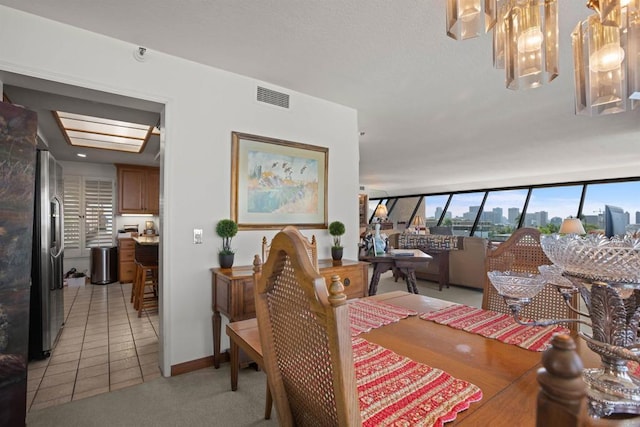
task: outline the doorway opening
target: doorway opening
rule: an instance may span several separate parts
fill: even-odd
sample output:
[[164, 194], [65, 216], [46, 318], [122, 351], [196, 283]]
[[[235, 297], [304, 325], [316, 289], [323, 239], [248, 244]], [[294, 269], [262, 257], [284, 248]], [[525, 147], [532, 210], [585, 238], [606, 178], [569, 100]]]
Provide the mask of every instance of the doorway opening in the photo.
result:
[[[160, 376], [162, 331], [162, 316], [157, 309], [143, 312], [140, 318], [130, 302], [131, 282], [117, 282], [106, 284], [92, 284], [88, 278], [84, 283], [64, 288], [65, 323], [48, 358], [29, 362], [27, 409], [38, 409], [134, 385]], [[50, 81], [22, 75], [0, 71], [3, 92], [11, 102], [38, 113], [38, 148], [50, 151], [63, 166], [63, 176], [88, 178], [109, 179], [116, 183], [116, 164], [124, 164], [159, 167], [161, 177], [163, 164], [159, 132], [165, 104]], [[61, 111], [152, 125], [158, 127], [158, 134], [150, 136], [143, 152], [138, 154], [71, 146], [62, 134], [52, 111]], [[141, 222], [140, 230], [144, 230], [146, 221], [154, 220], [162, 240], [162, 213], [152, 218], [144, 216], [123, 217], [114, 212], [111, 226], [113, 235], [112, 245], [117, 246], [118, 231], [134, 221]], [[79, 272], [89, 273], [91, 269], [89, 251], [84, 246], [76, 250], [70, 247], [65, 255], [63, 271], [67, 272], [74, 268]], [[158, 197], [162, 197], [163, 188], [161, 182]], [[118, 197], [114, 185], [114, 201]], [[162, 270], [161, 258], [158, 270]]]

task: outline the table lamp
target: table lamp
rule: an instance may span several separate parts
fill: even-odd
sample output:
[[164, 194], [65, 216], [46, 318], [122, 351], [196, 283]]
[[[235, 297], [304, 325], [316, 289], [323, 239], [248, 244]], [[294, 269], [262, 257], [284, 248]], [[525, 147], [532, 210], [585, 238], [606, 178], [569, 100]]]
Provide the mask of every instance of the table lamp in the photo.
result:
[[579, 218], [567, 217], [569, 218], [564, 219], [562, 223], [558, 232], [560, 234], [575, 234], [582, 235], [587, 234], [585, 230], [582, 223]]
[[375, 226], [375, 230], [379, 231], [380, 227], [380, 223], [384, 221], [387, 218], [388, 212], [386, 205], [380, 204], [376, 207], [374, 214]]
[[379, 204], [376, 208], [374, 215], [378, 222], [382, 222], [383, 220], [387, 218], [388, 212], [386, 205], [382, 204]]
[[414, 218], [412, 223], [415, 228], [416, 235], [417, 234], [419, 234], [421, 229], [425, 225], [424, 221], [420, 215], [416, 215]]
[[376, 218], [375, 228], [374, 243], [374, 254], [377, 255], [380, 253], [384, 253], [385, 243], [382, 239], [380, 235], [380, 224], [383, 220], [387, 218], [388, 212], [386, 205], [380, 204], [376, 207], [374, 214], [374, 218]]

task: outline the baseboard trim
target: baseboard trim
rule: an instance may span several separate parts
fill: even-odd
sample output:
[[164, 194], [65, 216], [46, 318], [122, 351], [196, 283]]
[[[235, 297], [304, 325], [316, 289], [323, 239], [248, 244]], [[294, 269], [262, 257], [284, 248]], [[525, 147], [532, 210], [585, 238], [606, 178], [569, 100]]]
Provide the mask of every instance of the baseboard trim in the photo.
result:
[[[208, 356], [203, 358], [193, 360], [174, 365], [171, 366], [171, 376], [174, 376], [183, 374], [201, 369], [209, 367], [214, 366], [214, 356]], [[226, 351], [220, 354], [220, 362], [223, 363], [230, 362], [229, 353]]]
[[[223, 351], [220, 355], [220, 363], [225, 363], [230, 362], [230, 353], [227, 349], [226, 351]], [[213, 359], [213, 356], [212, 357]]]

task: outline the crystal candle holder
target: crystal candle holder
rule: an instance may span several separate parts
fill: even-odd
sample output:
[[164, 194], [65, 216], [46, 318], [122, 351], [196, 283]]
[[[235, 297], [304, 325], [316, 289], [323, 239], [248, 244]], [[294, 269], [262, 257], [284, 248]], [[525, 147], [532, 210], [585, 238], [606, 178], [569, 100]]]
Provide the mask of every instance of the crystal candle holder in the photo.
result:
[[582, 237], [575, 235], [541, 235], [541, 246], [546, 255], [555, 265], [553, 269], [542, 268], [541, 272], [549, 283], [553, 283], [561, 290], [562, 279], [567, 279], [579, 290], [591, 320], [591, 336], [580, 331], [580, 336], [586, 341], [589, 348], [601, 356], [601, 368], [588, 368], [583, 371], [583, 377], [586, 383], [590, 414], [600, 417], [618, 413], [640, 414], [640, 379], [630, 374], [627, 365], [629, 359], [640, 363], [640, 342], [638, 332], [638, 319], [640, 315], [640, 240], [630, 235], [610, 238], [600, 235], [589, 235]]

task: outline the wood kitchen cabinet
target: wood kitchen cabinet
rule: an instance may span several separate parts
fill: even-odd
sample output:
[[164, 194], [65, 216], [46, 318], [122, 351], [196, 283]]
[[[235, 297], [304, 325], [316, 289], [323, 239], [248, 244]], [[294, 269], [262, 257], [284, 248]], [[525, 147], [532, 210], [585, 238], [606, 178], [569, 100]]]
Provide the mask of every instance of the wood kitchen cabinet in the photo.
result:
[[118, 214], [146, 214], [159, 215], [159, 168], [153, 167], [117, 164], [118, 190]]
[[118, 275], [118, 279], [120, 283], [132, 283], [135, 275], [135, 243], [133, 239], [129, 238], [120, 238], [118, 241], [118, 264], [119, 268]]

